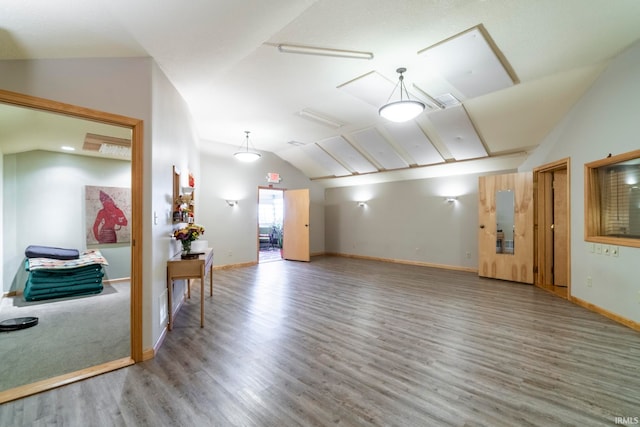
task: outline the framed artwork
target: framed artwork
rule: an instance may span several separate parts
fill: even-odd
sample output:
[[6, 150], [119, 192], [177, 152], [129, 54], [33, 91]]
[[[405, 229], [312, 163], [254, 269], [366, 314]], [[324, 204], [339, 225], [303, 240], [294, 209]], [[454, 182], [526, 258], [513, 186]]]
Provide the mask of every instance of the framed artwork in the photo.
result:
[[130, 242], [131, 238], [130, 217], [131, 219], [131, 193], [130, 188], [93, 186], [85, 186], [86, 232], [86, 239], [87, 245], [106, 244], [117, 244]]

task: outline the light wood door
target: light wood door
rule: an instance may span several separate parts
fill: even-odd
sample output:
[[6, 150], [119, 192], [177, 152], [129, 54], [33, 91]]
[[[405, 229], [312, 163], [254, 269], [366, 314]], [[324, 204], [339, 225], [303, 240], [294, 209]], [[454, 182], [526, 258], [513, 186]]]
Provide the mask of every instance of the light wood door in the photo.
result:
[[[485, 176], [479, 178], [479, 228], [478, 234], [479, 254], [479, 265], [478, 272], [480, 276], [526, 283], [533, 283], [533, 220], [534, 216], [533, 193], [533, 179], [531, 173], [515, 173], [500, 175]], [[513, 191], [514, 198], [513, 253], [497, 252], [497, 236], [496, 195], [498, 191]]]
[[288, 190], [284, 191], [284, 213], [283, 236], [283, 246], [282, 257], [287, 260], [306, 261], [310, 261], [309, 236], [309, 214], [310, 202], [308, 189], [300, 189], [296, 190]]
[[553, 171], [553, 265], [553, 285], [558, 286], [567, 286], [568, 282], [568, 224], [567, 211], [568, 207], [567, 192], [567, 169]]
[[571, 277], [570, 268], [570, 202], [570, 163], [568, 158], [539, 167], [534, 170], [534, 179], [536, 207], [535, 242], [536, 247], [534, 262], [535, 276], [533, 281], [536, 285], [564, 298], [569, 298]]

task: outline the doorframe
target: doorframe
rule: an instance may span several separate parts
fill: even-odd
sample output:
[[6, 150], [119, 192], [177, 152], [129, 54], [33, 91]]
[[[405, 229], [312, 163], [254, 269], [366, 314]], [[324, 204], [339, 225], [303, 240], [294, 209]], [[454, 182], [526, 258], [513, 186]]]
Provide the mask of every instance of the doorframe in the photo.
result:
[[[571, 300], [571, 186], [571, 177], [570, 158], [568, 157], [538, 167], [533, 170], [534, 201], [534, 285], [550, 292], [565, 299]], [[545, 214], [545, 206], [553, 203], [553, 193], [547, 186], [543, 185], [546, 178], [555, 172], [565, 170], [567, 175], [566, 184], [566, 199], [567, 207], [566, 211], [567, 237], [567, 254], [566, 258], [567, 284], [566, 291], [556, 289], [552, 284], [544, 283], [544, 274], [540, 273], [547, 270], [549, 266], [546, 250], [547, 244], [545, 241], [545, 234], [541, 231], [550, 225]]]
[[143, 201], [143, 120], [109, 113], [0, 89], [0, 102], [7, 104], [60, 114], [66, 116], [85, 119], [131, 129], [132, 133], [131, 176], [131, 274], [130, 281], [131, 285], [130, 306], [130, 344], [131, 356], [127, 357], [23, 386], [7, 390], [0, 393], [0, 403], [11, 401], [58, 387], [130, 365], [143, 360], [142, 313], [142, 281], [143, 229], [142, 225]]
[[[257, 203], [258, 211], [256, 217], [257, 217], [256, 228], [256, 234], [255, 236], [257, 244], [257, 250], [256, 255], [258, 265], [260, 262], [260, 242], [259, 238], [260, 216], [259, 208], [260, 204], [260, 191], [262, 190], [281, 191], [283, 200], [284, 200], [284, 192], [287, 190], [284, 188], [275, 187], [271, 184], [267, 186], [258, 186], [257, 199]], [[283, 221], [284, 219], [284, 202], [283, 204]]]

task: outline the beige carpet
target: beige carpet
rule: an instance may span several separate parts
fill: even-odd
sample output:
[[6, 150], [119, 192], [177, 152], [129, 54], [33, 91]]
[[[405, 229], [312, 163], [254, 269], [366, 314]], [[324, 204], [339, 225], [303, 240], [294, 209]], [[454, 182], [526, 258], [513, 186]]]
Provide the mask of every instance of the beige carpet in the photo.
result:
[[12, 318], [34, 316], [39, 318], [39, 324], [27, 329], [8, 332], [0, 332], [0, 391], [125, 357], [130, 356], [130, 285], [128, 281], [111, 285], [105, 285], [102, 293], [95, 295], [30, 302], [25, 301], [22, 296], [4, 297], [0, 303], [0, 321]]

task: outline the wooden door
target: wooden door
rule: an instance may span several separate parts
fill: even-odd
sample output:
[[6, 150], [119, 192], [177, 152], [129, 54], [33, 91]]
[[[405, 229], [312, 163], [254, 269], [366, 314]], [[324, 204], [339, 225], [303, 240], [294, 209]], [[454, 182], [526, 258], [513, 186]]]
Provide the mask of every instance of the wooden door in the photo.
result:
[[570, 205], [569, 200], [570, 188], [569, 177], [570, 163], [568, 158], [539, 167], [534, 170], [534, 180], [536, 207], [536, 217], [535, 234], [536, 248], [534, 262], [534, 268], [537, 273], [534, 278], [534, 284], [566, 299], [570, 294], [571, 279], [570, 268]]
[[[514, 173], [502, 175], [492, 175], [479, 178], [479, 221], [478, 242], [479, 266], [478, 270], [480, 276], [526, 283], [533, 283], [533, 220], [534, 216], [533, 193], [533, 179], [531, 173]], [[513, 191], [513, 238], [506, 247], [513, 250], [504, 250], [505, 241], [498, 243], [498, 220], [496, 212], [496, 197], [498, 191]]]
[[568, 224], [567, 211], [568, 207], [567, 192], [567, 169], [553, 172], [553, 239], [553, 285], [566, 287], [568, 283]]
[[283, 236], [283, 246], [282, 257], [287, 260], [306, 261], [310, 261], [309, 216], [310, 202], [308, 189], [300, 189], [296, 190], [284, 190], [284, 213]]

